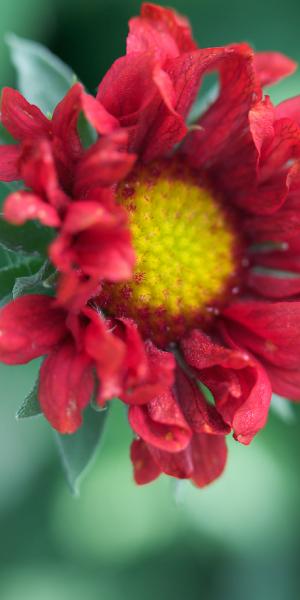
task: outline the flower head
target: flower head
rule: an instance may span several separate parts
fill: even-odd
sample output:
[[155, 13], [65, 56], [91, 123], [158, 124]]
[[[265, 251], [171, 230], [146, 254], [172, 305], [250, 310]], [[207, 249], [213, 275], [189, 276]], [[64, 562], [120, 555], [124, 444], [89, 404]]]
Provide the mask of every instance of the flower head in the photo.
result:
[[[101, 406], [116, 395], [129, 405], [128, 420], [137, 437], [130, 451], [137, 483], [147, 483], [163, 473], [180, 478], [188, 478], [201, 487], [219, 477], [226, 463], [226, 435], [232, 432], [236, 440], [247, 445], [266, 422], [272, 391], [300, 400], [298, 353], [300, 341], [299, 217], [300, 103], [298, 97], [275, 107], [261, 89], [294, 71], [294, 62], [278, 53], [255, 53], [246, 43], [198, 50], [187, 21], [172, 10], [145, 3], [140, 16], [131, 20], [126, 55], [116, 61], [100, 83], [96, 99], [86, 94], [80, 84], [75, 84], [49, 120], [13, 91], [3, 92], [1, 121], [21, 144], [0, 151], [0, 172], [3, 179], [22, 178], [28, 190], [11, 195], [5, 203], [4, 216], [16, 224], [33, 217], [56, 229], [57, 235], [48, 252], [60, 275], [56, 300], [31, 295], [5, 307], [0, 314], [0, 357], [7, 363], [23, 362], [47, 353], [41, 372], [39, 398], [48, 420], [60, 431], [73, 431], [80, 425], [82, 408], [90, 401], [95, 372], [97, 376], [97, 401]], [[186, 121], [205, 75], [213, 71], [219, 75], [219, 94], [191, 128]], [[99, 134], [99, 139], [84, 150], [76, 129], [80, 110]], [[290, 271], [279, 277], [276, 268]]]

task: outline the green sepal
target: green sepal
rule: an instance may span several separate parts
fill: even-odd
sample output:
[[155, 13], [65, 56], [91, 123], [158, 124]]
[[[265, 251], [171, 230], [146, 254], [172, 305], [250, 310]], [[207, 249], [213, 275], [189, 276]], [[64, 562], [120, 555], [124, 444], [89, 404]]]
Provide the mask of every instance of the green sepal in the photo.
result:
[[79, 486], [82, 479], [95, 454], [103, 435], [104, 429], [108, 414], [108, 407], [104, 410], [97, 412], [89, 405], [84, 412], [83, 423], [81, 427], [74, 434], [68, 435], [63, 435], [55, 432], [55, 438], [68, 485], [72, 494], [79, 495]]
[[0, 243], [0, 298], [4, 298], [11, 293], [15, 286], [16, 280], [24, 278], [26, 279], [34, 277], [34, 273], [40, 269], [42, 264], [41, 258], [37, 255], [31, 255], [14, 252]]
[[16, 418], [19, 419], [34, 417], [40, 415], [42, 411], [41, 410], [40, 405], [38, 399], [38, 386], [39, 380], [38, 378], [32, 389], [27, 396], [18, 410], [16, 414]]
[[17, 277], [12, 290], [13, 300], [28, 293], [54, 295], [55, 288], [56, 272], [53, 265], [47, 260], [42, 265], [38, 271], [31, 275], [27, 276]]

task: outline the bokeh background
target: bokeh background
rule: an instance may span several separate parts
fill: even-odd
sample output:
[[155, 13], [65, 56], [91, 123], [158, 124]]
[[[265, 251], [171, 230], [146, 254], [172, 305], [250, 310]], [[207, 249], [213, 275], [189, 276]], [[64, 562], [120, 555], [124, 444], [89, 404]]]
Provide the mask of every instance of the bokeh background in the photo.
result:
[[[185, 483], [177, 483], [163, 478], [146, 488], [138, 488], [133, 484], [128, 452], [131, 436], [122, 406], [113, 406], [103, 444], [82, 486], [80, 497], [75, 499], [69, 494], [60, 466], [49, 427], [41, 417], [19, 422], [15, 422], [15, 412], [32, 385], [38, 368], [38, 363], [23, 367], [1, 367], [0, 440], [0, 600], [141, 600], [159, 599], [220, 600], [287, 600], [299, 598], [300, 504], [300, 409], [281, 402], [270, 416], [268, 425], [248, 449], [230, 441], [230, 461], [225, 475], [209, 488], [200, 491]], [[8, 31], [45, 43], [71, 66], [90, 91], [94, 91], [102, 76], [115, 58], [124, 53], [128, 17], [138, 12], [140, 2], [130, 0], [0, 0], [0, 86], [14, 84], [14, 76], [3, 37]], [[300, 61], [299, 21], [300, 0], [276, 0], [272, 2], [226, 0], [173, 0], [173, 6], [190, 17], [196, 38], [202, 47], [246, 40], [260, 50], [277, 48]], [[297, 74], [272, 89], [271, 96], [276, 101], [300, 92], [300, 78]]]

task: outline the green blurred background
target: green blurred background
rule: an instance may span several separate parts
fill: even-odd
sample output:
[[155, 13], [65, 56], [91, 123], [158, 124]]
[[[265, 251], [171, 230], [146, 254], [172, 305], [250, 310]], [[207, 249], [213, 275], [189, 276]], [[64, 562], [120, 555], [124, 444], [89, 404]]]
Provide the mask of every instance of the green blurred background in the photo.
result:
[[[223, 478], [205, 490], [196, 490], [187, 483], [177, 483], [163, 478], [146, 488], [138, 488], [133, 484], [128, 452], [131, 436], [122, 406], [113, 406], [103, 445], [83, 485], [80, 498], [72, 498], [67, 489], [55, 450], [51, 430], [41, 417], [17, 423], [14, 417], [17, 408], [30, 388], [39, 364], [24, 367], [1, 367], [2, 396], [0, 406], [0, 596], [1, 600], [124, 600], [163, 598], [199, 600], [299, 599], [300, 501], [300, 411], [297, 406], [290, 411], [282, 405], [282, 418], [273, 413], [265, 430], [247, 449], [231, 441], [229, 465]], [[90, 90], [94, 91], [102, 76], [115, 58], [124, 53], [128, 17], [138, 12], [140, 3], [132, 0], [0, 0], [0, 85], [14, 84], [14, 76], [4, 41], [5, 32], [11, 32], [43, 42], [69, 64]], [[188, 15], [193, 24], [195, 36], [202, 47], [246, 40], [259, 49], [278, 49], [300, 61], [299, 24], [300, 0], [239, 2], [235, 0], [174, 0], [173, 6]], [[271, 91], [275, 101], [300, 92], [300, 77], [296, 74]]]

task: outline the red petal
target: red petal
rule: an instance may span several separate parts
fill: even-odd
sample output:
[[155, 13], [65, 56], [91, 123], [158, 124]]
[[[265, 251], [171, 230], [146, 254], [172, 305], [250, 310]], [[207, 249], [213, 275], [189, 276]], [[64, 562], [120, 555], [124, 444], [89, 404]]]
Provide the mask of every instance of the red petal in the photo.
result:
[[51, 145], [47, 140], [41, 140], [37, 142], [28, 141], [22, 145], [22, 152], [20, 160], [20, 170], [21, 176], [27, 187], [31, 188], [38, 195], [46, 196], [50, 203], [57, 208], [64, 207], [68, 202], [68, 198], [60, 188]]
[[39, 220], [42, 224], [53, 227], [58, 227], [60, 223], [60, 220], [55, 208], [41, 200], [42, 199], [38, 196], [25, 191], [19, 191], [11, 194], [6, 198], [3, 209], [4, 218], [13, 224], [20, 225], [29, 220]]
[[128, 404], [145, 404], [154, 398], [160, 395], [170, 388], [173, 383], [174, 379], [175, 360], [172, 353], [160, 350], [149, 341], [146, 341], [145, 345], [148, 361], [148, 374], [144, 381], [139, 382], [130, 389], [125, 390], [121, 395], [121, 399]]
[[276, 106], [275, 111], [276, 117], [277, 119], [288, 118], [294, 120], [300, 126], [300, 96], [295, 96], [297, 97], [290, 98], [282, 102]]
[[126, 153], [124, 150], [127, 140], [126, 132], [118, 131], [107, 137], [101, 139], [88, 150], [85, 153], [77, 166], [74, 185], [74, 196], [81, 197], [87, 194], [88, 191], [94, 188], [109, 186], [124, 178], [131, 170], [136, 159], [135, 155]]
[[155, 52], [157, 58], [161, 61], [175, 57], [184, 52], [188, 52], [196, 49], [196, 45], [193, 39], [190, 24], [186, 19], [172, 10], [152, 4], [146, 3], [142, 5], [141, 16], [130, 20], [129, 25], [130, 32], [127, 41], [127, 53], [138, 52]]
[[292, 274], [284, 276], [276, 274], [276, 271], [271, 273], [259, 272], [253, 270], [248, 272], [247, 281], [247, 285], [257, 293], [264, 297], [278, 299], [282, 299], [294, 296], [300, 294], [300, 277]]
[[247, 348], [277, 366], [289, 369], [297, 369], [299, 365], [300, 341], [300, 302], [293, 301], [287, 302], [238, 301], [233, 303], [223, 311], [224, 316], [229, 320], [227, 324], [230, 334], [239, 346]]
[[222, 418], [214, 406], [208, 404], [195, 381], [185, 374], [183, 370], [178, 367], [176, 375], [176, 390], [178, 397], [179, 403], [185, 417], [193, 432], [198, 433], [216, 434], [217, 435], [230, 433], [230, 427], [226, 425]]
[[105, 322], [101, 314], [91, 309], [86, 309], [86, 314], [90, 317], [91, 321], [86, 329], [85, 338], [85, 348], [87, 353], [94, 361], [97, 372], [100, 382], [100, 387], [98, 397], [98, 402], [103, 405], [106, 401], [118, 396], [120, 392], [120, 373], [122, 373], [123, 363], [126, 353], [126, 348], [123, 342], [108, 329], [109, 323]]
[[[217, 99], [209, 108], [200, 119], [198, 123], [201, 129], [191, 133], [187, 139], [185, 150], [192, 165], [196, 167], [208, 166], [222, 171], [224, 162], [224, 152], [226, 156], [230, 153], [230, 162], [235, 157], [237, 150], [243, 147], [245, 131], [248, 126], [248, 114], [250, 109], [261, 97], [261, 91], [257, 83], [253, 62], [253, 53], [250, 47], [245, 44], [236, 45], [199, 51], [202, 58], [202, 75], [216, 69], [220, 75], [220, 93]], [[228, 166], [228, 160], [224, 166]]]
[[160, 469], [152, 457], [146, 444], [141, 440], [133, 440], [131, 447], [130, 454], [134, 469], [134, 476], [135, 482], [139, 485], [147, 484], [154, 480], [160, 475], [161, 471]]
[[295, 370], [283, 369], [279, 367], [275, 367], [271, 365], [267, 365], [267, 370], [272, 386], [273, 391], [281, 396], [293, 401], [300, 402], [300, 369]]
[[11, 134], [16, 139], [22, 141], [28, 139], [43, 137], [48, 137], [51, 133], [51, 123], [43, 114], [37, 106], [31, 104], [16, 90], [7, 87], [2, 90], [1, 107], [1, 120], [4, 126]]
[[118, 281], [128, 279], [131, 275], [135, 260], [135, 256], [131, 242], [131, 236], [127, 226], [126, 212], [120, 207], [114, 206], [110, 212], [97, 203], [87, 202], [78, 202], [71, 205], [65, 219], [65, 228], [52, 244], [49, 251], [52, 260], [62, 272], [71, 272], [75, 269], [81, 269], [83, 273], [98, 280], [105, 279], [109, 281]]
[[188, 479], [192, 477], [194, 468], [191, 449], [191, 443], [185, 450], [178, 452], [168, 452], [157, 448], [149, 444], [148, 449], [161, 472], [173, 477], [181, 479]]
[[74, 160], [78, 159], [82, 151], [82, 146], [77, 129], [77, 125], [79, 114], [82, 108], [82, 102], [83, 86], [79, 83], [75, 83], [55, 108], [52, 119], [53, 131], [54, 135], [58, 137], [62, 142], [66, 153]]
[[19, 298], [2, 308], [0, 312], [0, 359], [7, 364], [21, 364], [26, 363], [34, 358], [47, 354], [66, 334], [65, 315], [64, 311], [55, 307], [55, 300], [47, 296], [37, 295], [27, 295]]
[[272, 392], [269, 380], [262, 366], [244, 352], [225, 348], [212, 342], [209, 338], [199, 331], [193, 331], [182, 343], [184, 356], [188, 364], [197, 369], [199, 378], [210, 390], [214, 397], [216, 408], [221, 418], [233, 429], [235, 438], [242, 443], [248, 444], [254, 436], [266, 423]]
[[254, 58], [254, 62], [255, 68], [262, 86], [267, 86], [276, 83], [281, 79], [293, 73], [297, 67], [297, 63], [286, 56], [278, 52], [256, 52]]
[[147, 405], [130, 407], [128, 416], [129, 422], [133, 430], [146, 442], [157, 448], [171, 452], [177, 452], [186, 448], [190, 441], [192, 433], [177, 403], [174, 395], [171, 390], [167, 390], [166, 392], [151, 400]]
[[11, 145], [0, 145], [0, 181], [8, 181], [6, 182], [14, 181], [20, 179], [20, 175], [18, 163], [20, 156], [20, 147]]
[[191, 478], [197, 487], [204, 487], [212, 482], [219, 477], [223, 473], [227, 459], [227, 450], [225, 438], [222, 436], [213, 436], [202, 434], [198, 435], [194, 435], [191, 443], [192, 447], [193, 473]]
[[84, 113], [89, 122], [93, 125], [97, 132], [103, 135], [107, 135], [119, 127], [119, 123], [117, 119], [110, 114], [99, 101], [89, 94], [83, 93], [82, 96], [82, 105]]
[[82, 422], [82, 411], [88, 404], [92, 394], [94, 385], [94, 382], [91, 359], [82, 353], [78, 353], [75, 345], [70, 341], [66, 341], [51, 352], [44, 362], [40, 371], [39, 400], [43, 411], [46, 417], [53, 427], [61, 433], [66, 434], [75, 432], [80, 426]]

